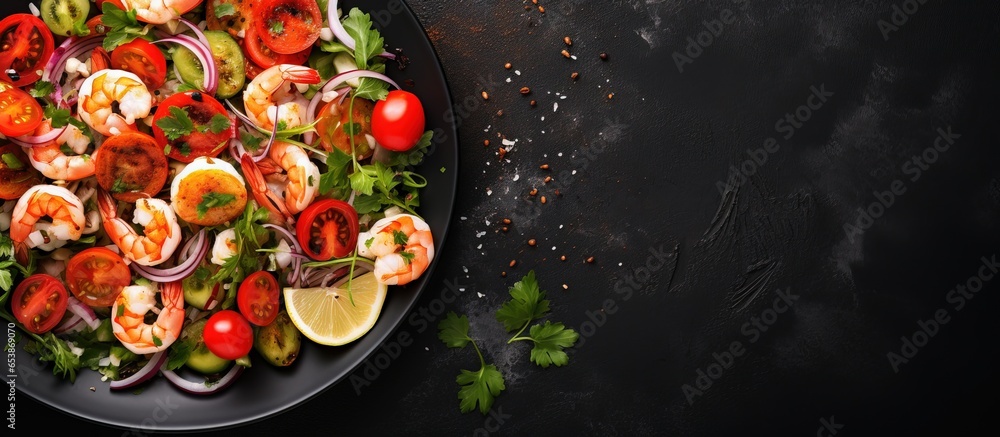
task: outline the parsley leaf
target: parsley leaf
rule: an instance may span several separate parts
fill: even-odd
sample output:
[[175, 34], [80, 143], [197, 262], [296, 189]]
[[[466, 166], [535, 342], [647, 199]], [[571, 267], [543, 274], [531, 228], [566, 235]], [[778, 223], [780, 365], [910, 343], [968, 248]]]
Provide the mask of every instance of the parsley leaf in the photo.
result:
[[255, 153], [259, 148], [263, 138], [254, 135], [248, 132], [240, 132], [240, 140], [247, 149]]
[[568, 363], [569, 358], [563, 349], [574, 345], [580, 335], [572, 329], [568, 329], [561, 323], [553, 323], [546, 321], [544, 325], [538, 323], [530, 328], [530, 336], [535, 344], [530, 353], [530, 360], [546, 369], [549, 365], [562, 366]]
[[105, 2], [102, 8], [102, 15], [101, 22], [109, 29], [103, 42], [103, 47], [106, 51], [110, 52], [118, 46], [129, 42], [147, 33], [146, 27], [138, 22], [136, 11], [132, 9], [125, 11], [110, 2]]
[[208, 192], [202, 196], [202, 201], [197, 205], [196, 209], [199, 219], [203, 218], [204, 214], [206, 214], [210, 208], [212, 208], [224, 206], [230, 203], [236, 199], [235, 195], [227, 193]]
[[42, 80], [38, 80], [29, 92], [32, 97], [41, 98], [47, 97], [55, 91], [55, 87], [53, 83]]
[[348, 175], [348, 164], [352, 164], [352, 158], [338, 148], [334, 147], [327, 155], [326, 159], [327, 171], [321, 174], [319, 184], [319, 191], [323, 194], [329, 194], [335, 191], [346, 192], [350, 187], [350, 183]]
[[275, 35], [279, 35], [283, 33], [284, 27], [282, 22], [280, 21], [275, 21], [271, 26], [270, 28], [270, 32]]
[[231, 120], [225, 115], [221, 113], [217, 113], [210, 119], [209, 124], [205, 127], [199, 128], [200, 132], [205, 132], [201, 129], [206, 129], [214, 134], [218, 134], [228, 129], [232, 126]]
[[519, 334], [534, 320], [546, 314], [549, 310], [549, 301], [545, 299], [546, 292], [539, 289], [533, 269], [519, 281], [514, 284], [509, 290], [512, 299], [503, 304], [496, 314], [496, 319], [502, 323], [507, 331], [511, 332], [520, 328]]
[[7, 169], [14, 170], [19, 170], [24, 168], [24, 164], [15, 154], [11, 153], [3, 153], [0, 158]]
[[456, 381], [460, 386], [458, 397], [460, 404], [460, 409], [463, 413], [473, 411], [478, 404], [480, 412], [484, 415], [488, 413], [496, 397], [505, 389], [504, 378], [494, 364], [487, 365], [480, 350], [473, 339], [469, 335], [469, 322], [466, 316], [460, 316], [450, 311], [438, 325], [439, 330], [438, 337], [450, 348], [463, 348], [471, 342], [480, 360], [480, 368], [477, 372], [461, 369]]
[[356, 97], [368, 99], [374, 101], [384, 100], [388, 96], [389, 88], [389, 83], [376, 79], [368, 77], [359, 78], [359, 86], [355, 89], [354, 94]]
[[156, 125], [162, 130], [169, 141], [174, 141], [184, 136], [191, 134], [195, 129], [194, 125], [184, 108], [173, 106], [169, 108], [170, 115], [157, 120]]
[[87, 126], [79, 119], [72, 116], [69, 109], [59, 108], [53, 105], [45, 107], [43, 111], [44, 117], [50, 120], [52, 128], [56, 129], [64, 127], [70, 124], [82, 131], [86, 133]]
[[354, 57], [359, 69], [369, 69], [369, 60], [383, 52], [384, 39], [377, 30], [372, 29], [372, 23], [370, 15], [362, 12], [359, 8], [355, 7], [350, 10], [347, 18], [343, 21], [343, 25], [346, 31], [355, 41]]
[[233, 5], [229, 3], [218, 3], [215, 7], [215, 14], [216, 18], [222, 18], [228, 16], [234, 15], [236, 13], [235, 9]]

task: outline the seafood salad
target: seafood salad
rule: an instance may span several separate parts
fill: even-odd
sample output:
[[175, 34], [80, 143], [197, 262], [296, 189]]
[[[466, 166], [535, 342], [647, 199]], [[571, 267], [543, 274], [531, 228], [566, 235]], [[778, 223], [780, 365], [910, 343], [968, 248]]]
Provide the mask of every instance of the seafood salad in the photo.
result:
[[188, 393], [209, 394], [226, 388], [255, 362], [292, 367], [303, 341], [333, 347], [352, 342], [372, 328], [390, 286], [405, 286], [425, 273], [434, 257], [433, 231], [417, 212], [427, 180], [415, 171], [432, 142], [420, 100], [385, 74], [387, 67], [405, 68], [401, 54], [391, 52], [367, 12], [339, 7], [337, 0], [42, 0], [25, 11], [2, 18], [0, 28], [0, 317], [17, 326], [22, 348], [51, 365], [54, 374], [73, 382], [80, 371], [99, 371], [112, 390], [135, 389], [159, 376]]

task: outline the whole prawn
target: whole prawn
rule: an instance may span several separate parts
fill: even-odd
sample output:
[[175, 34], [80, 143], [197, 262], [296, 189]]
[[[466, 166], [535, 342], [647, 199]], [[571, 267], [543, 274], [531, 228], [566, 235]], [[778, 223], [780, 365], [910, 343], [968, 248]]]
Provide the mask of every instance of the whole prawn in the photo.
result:
[[[180, 280], [162, 284], [160, 292], [162, 304], [162, 308], [158, 308], [155, 296], [157, 292], [156, 285], [131, 285], [123, 288], [113, 304], [111, 323], [114, 335], [128, 349], [134, 353], [142, 355], [164, 351], [179, 337], [185, 318], [183, 292]], [[146, 315], [149, 311], [157, 314], [154, 323], [145, 323]]]
[[374, 273], [377, 281], [389, 285], [404, 285], [416, 279], [426, 270], [434, 256], [434, 245], [430, 227], [419, 217], [407, 213], [384, 218], [374, 223], [369, 231], [360, 234], [358, 242], [358, 255], [375, 260]]
[[293, 84], [318, 84], [322, 80], [317, 70], [295, 64], [281, 64], [270, 67], [256, 76], [249, 84], [244, 92], [244, 106], [248, 114], [261, 128], [269, 130], [274, 128], [279, 121], [284, 121], [286, 129], [300, 126], [305, 118], [308, 101], [300, 94], [296, 90]]
[[145, 266], [155, 266], [168, 260], [181, 243], [181, 229], [175, 214], [167, 202], [154, 198], [142, 198], [136, 201], [133, 222], [144, 227], [142, 236], [128, 222], [118, 216], [117, 203], [111, 194], [102, 189], [98, 189], [98, 207], [104, 224], [104, 228], [109, 237], [122, 252], [123, 258]]
[[[86, 221], [83, 204], [77, 196], [66, 188], [53, 185], [43, 184], [31, 187], [18, 199], [11, 214], [10, 235], [18, 254], [18, 261], [27, 260], [28, 248], [37, 247], [47, 250], [53, 250], [81, 237]], [[51, 223], [40, 221], [45, 217], [50, 217]]]

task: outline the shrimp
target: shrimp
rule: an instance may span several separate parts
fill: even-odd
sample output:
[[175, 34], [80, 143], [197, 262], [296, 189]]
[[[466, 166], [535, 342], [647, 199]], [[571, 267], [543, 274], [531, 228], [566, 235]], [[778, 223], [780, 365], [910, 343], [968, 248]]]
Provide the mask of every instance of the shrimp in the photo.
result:
[[[158, 309], [155, 295], [157, 291], [155, 285], [131, 285], [123, 288], [113, 304], [111, 324], [115, 336], [128, 349], [134, 353], [142, 355], [159, 352], [167, 349], [179, 337], [185, 318], [183, 292], [180, 281], [163, 283], [160, 292], [163, 307]], [[152, 324], [145, 323], [145, 315], [151, 311], [158, 315]]]
[[[276, 176], [285, 184], [281, 195], [277, 195], [269, 188], [259, 167], [247, 154], [241, 159], [241, 166], [248, 177], [248, 182], [257, 201], [273, 212], [283, 215], [287, 219], [303, 210], [314, 201], [318, 193], [320, 174], [318, 167], [310, 159], [307, 153], [300, 147], [286, 142], [276, 141], [270, 148], [268, 157], [279, 167], [284, 170], [285, 174]], [[272, 203], [276, 207], [271, 209]]]
[[321, 82], [321, 78], [317, 70], [302, 66], [291, 64], [279, 64], [266, 69], [252, 80], [244, 92], [244, 106], [249, 116], [263, 129], [272, 130], [279, 121], [285, 121], [285, 128], [292, 128], [301, 126], [306, 118], [306, 112], [309, 102], [298, 92], [293, 84], [317, 84]]
[[163, 24], [169, 21], [177, 19], [201, 3], [201, 0], [122, 0], [126, 10], [135, 10], [137, 18], [144, 22], [154, 24]]
[[[95, 173], [95, 160], [86, 153], [92, 140], [74, 125], [69, 124], [62, 133], [54, 140], [42, 145], [26, 148], [25, 151], [32, 166], [46, 177], [55, 180], [73, 181], [87, 178]], [[52, 131], [51, 120], [46, 120], [35, 130], [35, 135], [42, 135]], [[63, 151], [64, 144], [77, 155], [68, 156]]]
[[144, 227], [144, 235], [140, 235], [128, 222], [118, 216], [116, 200], [107, 191], [100, 189], [98, 195], [98, 207], [104, 224], [104, 228], [111, 240], [122, 252], [124, 258], [144, 266], [155, 266], [169, 259], [181, 242], [181, 229], [175, 214], [167, 202], [154, 198], [139, 198], [135, 204], [135, 208], [133, 222]]
[[106, 136], [111, 136], [130, 130], [135, 130], [134, 121], [147, 117], [152, 109], [153, 96], [139, 77], [129, 71], [108, 69], [91, 74], [82, 84], [79, 91], [78, 106], [78, 113], [81, 119], [94, 130]]
[[[31, 187], [18, 199], [11, 214], [10, 237], [17, 249], [19, 261], [27, 258], [27, 249], [37, 247], [44, 250], [53, 250], [63, 246], [69, 241], [79, 240], [85, 225], [84, 205], [74, 193], [63, 187], [44, 184]], [[51, 222], [41, 221], [46, 216], [51, 218]]]
[[358, 242], [358, 252], [360, 256], [375, 260], [374, 273], [377, 281], [387, 285], [404, 285], [416, 279], [426, 270], [434, 256], [434, 245], [430, 227], [419, 217], [407, 213], [381, 219], [373, 224], [369, 232], [361, 232]]

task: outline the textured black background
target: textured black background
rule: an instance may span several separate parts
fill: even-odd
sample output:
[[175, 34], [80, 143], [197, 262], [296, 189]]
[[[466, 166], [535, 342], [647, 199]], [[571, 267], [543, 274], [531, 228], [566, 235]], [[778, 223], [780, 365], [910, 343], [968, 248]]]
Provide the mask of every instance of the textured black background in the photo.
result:
[[[989, 424], [996, 408], [997, 281], [991, 281], [958, 311], [947, 293], [977, 274], [981, 260], [998, 253], [1000, 198], [997, 122], [997, 6], [991, 1], [927, 1], [885, 38], [878, 21], [892, 22], [894, 1], [626, 1], [543, 0], [544, 15], [527, 1], [411, 1], [440, 56], [460, 112], [461, 170], [456, 211], [442, 261], [417, 307], [438, 309], [446, 283], [459, 284], [466, 290], [445, 308], [470, 315], [473, 336], [507, 378], [507, 388], [494, 404], [503, 424], [477, 413], [459, 413], [455, 375], [478, 364], [473, 351], [446, 349], [432, 327], [404, 322], [398, 330], [416, 338], [358, 395], [350, 382], [341, 383], [315, 399], [275, 417], [231, 430], [233, 434], [278, 435], [305, 431], [350, 435], [471, 435], [493, 430], [500, 435], [815, 435], [832, 416], [840, 435], [958, 434]], [[511, 284], [532, 268], [552, 300], [551, 319], [590, 333], [565, 367], [541, 369], [529, 362], [527, 344], [510, 345], [492, 315]], [[76, 420], [21, 397], [18, 402], [19, 429], [65, 424], [75, 431], [115, 436], [125, 432]], [[951, 317], [911, 360], [894, 370], [887, 357], [940, 309]], [[682, 391], [736, 341], [746, 351], [690, 404]], [[722, 194], [717, 186], [771, 137], [780, 147], [751, 177]], [[728, 8], [734, 17], [681, 73], [672, 59]], [[906, 190], [866, 229], [850, 237], [844, 228], [896, 181]], [[787, 139], [774, 123], [807, 102], [813, 86], [834, 93]], [[914, 181], [911, 158], [933, 146], [938, 127], [962, 136]], [[759, 338], [743, 326], [772, 307], [779, 288], [799, 297]], [[496, 153], [500, 135], [517, 142], [502, 160]], [[652, 252], [667, 254], [661, 268], [644, 270]], [[573, 38], [572, 60], [561, 56], [566, 35]], [[548, 198], [545, 205], [526, 194], [534, 187]], [[591, 318], [605, 321], [597, 330], [584, 327]], [[500, 230], [502, 218], [514, 220], [507, 233]], [[608, 298], [615, 307], [597, 316]]]

